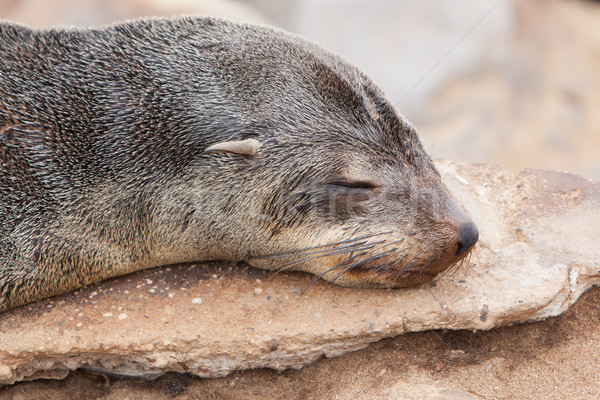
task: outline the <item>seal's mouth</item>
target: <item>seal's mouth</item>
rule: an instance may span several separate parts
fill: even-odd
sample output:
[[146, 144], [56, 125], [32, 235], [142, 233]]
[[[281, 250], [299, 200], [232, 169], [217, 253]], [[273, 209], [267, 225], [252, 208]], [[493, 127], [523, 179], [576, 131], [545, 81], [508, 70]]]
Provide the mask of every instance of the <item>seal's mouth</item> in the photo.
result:
[[302, 270], [317, 275], [311, 285], [320, 278], [339, 285], [351, 287], [391, 288], [414, 287], [430, 281], [442, 272], [454, 266], [460, 266], [469, 255], [478, 239], [478, 232], [474, 223], [466, 223], [456, 230], [456, 234], [444, 240], [437, 240], [435, 244], [426, 245], [418, 242], [409, 243], [404, 239], [391, 240], [393, 232], [384, 232], [341, 241], [334, 243], [252, 258], [251, 264], [261, 264], [261, 268], [280, 270]]
[[456, 257], [424, 258], [411, 259], [406, 256], [393, 258], [389, 257], [381, 260], [362, 262], [358, 261], [353, 263], [345, 261], [333, 277], [324, 275], [323, 278], [344, 286], [359, 287], [392, 288], [415, 287], [433, 280], [439, 274], [456, 266], [460, 267], [464, 261], [471, 254], [472, 248], [462, 251]]
[[353, 264], [345, 264], [344, 272], [346, 285], [389, 288], [414, 287], [430, 281], [439, 274], [455, 266], [460, 266], [471, 253], [479, 235], [477, 228], [471, 221], [460, 226], [458, 234], [452, 235], [444, 241], [440, 242], [437, 246], [424, 246], [420, 244], [415, 244], [399, 251], [392, 251], [388, 253], [381, 259], [368, 259], [364, 262], [357, 262]]

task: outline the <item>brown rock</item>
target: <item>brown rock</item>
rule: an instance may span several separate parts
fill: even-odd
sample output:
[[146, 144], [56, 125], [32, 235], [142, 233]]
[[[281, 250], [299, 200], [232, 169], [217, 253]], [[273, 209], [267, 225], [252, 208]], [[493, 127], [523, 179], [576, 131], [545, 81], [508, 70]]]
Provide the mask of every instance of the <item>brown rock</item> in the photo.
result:
[[563, 312], [587, 289], [600, 281], [600, 247], [596, 244], [600, 233], [600, 184], [569, 174], [528, 170], [515, 177], [499, 167], [441, 162], [439, 167], [450, 190], [472, 215], [480, 230], [480, 241], [469, 262], [420, 288], [407, 290], [361, 290], [338, 287], [320, 281], [302, 294], [314, 277], [300, 273], [281, 273], [270, 276], [263, 271], [215, 263], [155, 269], [126, 276], [0, 315], [0, 384], [48, 376], [59, 377], [76, 368], [151, 378], [168, 371], [188, 372], [205, 377], [223, 376], [235, 370], [262, 367], [278, 369], [299, 368], [324, 355], [331, 357], [364, 347], [374, 341], [408, 332], [439, 328], [454, 329], [489, 329], [496, 326], [540, 319]]

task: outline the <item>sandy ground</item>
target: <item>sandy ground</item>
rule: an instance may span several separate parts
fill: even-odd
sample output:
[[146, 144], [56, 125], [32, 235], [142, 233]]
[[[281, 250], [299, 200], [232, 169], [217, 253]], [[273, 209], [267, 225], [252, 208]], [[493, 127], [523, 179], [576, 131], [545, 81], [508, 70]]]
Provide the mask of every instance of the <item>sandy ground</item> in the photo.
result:
[[238, 372], [221, 379], [201, 379], [190, 375], [170, 374], [151, 382], [102, 376], [79, 371], [72, 373], [65, 381], [41, 381], [21, 383], [0, 389], [0, 400], [43, 399], [47, 400], [70, 399], [221, 399], [385, 399], [390, 386], [399, 381], [418, 383], [439, 384], [445, 387], [458, 389], [492, 399], [600, 399], [598, 380], [600, 366], [600, 289], [592, 289], [582, 297], [574, 307], [562, 316], [535, 323], [495, 329], [486, 332], [454, 331], [432, 331], [408, 334], [376, 343], [363, 350], [333, 359], [323, 359], [303, 369], [280, 372], [266, 369]]

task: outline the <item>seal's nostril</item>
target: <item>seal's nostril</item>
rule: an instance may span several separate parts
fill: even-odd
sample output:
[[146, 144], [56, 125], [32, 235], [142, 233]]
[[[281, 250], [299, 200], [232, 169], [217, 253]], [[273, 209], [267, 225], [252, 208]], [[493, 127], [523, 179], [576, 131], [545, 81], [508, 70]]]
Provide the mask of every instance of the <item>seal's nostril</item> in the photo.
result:
[[460, 237], [457, 250], [456, 255], [459, 256], [463, 254], [467, 251], [477, 242], [479, 233], [477, 228], [475, 224], [471, 222], [467, 224], [462, 225], [460, 229]]

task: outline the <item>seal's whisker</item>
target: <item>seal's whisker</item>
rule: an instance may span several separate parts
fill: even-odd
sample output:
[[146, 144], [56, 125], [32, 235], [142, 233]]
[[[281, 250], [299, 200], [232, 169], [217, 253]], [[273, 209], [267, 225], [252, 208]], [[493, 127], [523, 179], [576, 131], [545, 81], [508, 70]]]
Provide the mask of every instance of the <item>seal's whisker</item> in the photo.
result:
[[[448, 270], [451, 276], [453, 276], [463, 265], [465, 261], [465, 258], [464, 258], [459, 261], [461, 262], [454, 263]], [[467, 264], [468, 266], [468, 263]]]
[[[404, 241], [404, 239], [400, 239], [387, 244], [385, 240], [369, 243], [366, 246], [364, 241], [347, 246], [324, 250], [306, 253], [285, 255], [285, 257], [298, 256], [313, 254], [324, 253], [317, 256], [304, 258], [286, 263], [273, 273], [272, 276], [275, 275], [300, 263], [313, 260], [319, 258], [328, 256], [356, 252], [354, 251], [370, 250], [380, 244], [386, 243], [382, 246], [379, 247], [379, 249]], [[393, 252], [397, 250], [397, 248], [393, 248], [393, 249], [374, 255], [367, 259], [355, 264], [348, 266], [348, 270], [355, 268], [361, 264], [381, 257], [385, 254]], [[336, 276], [333, 280], [335, 280], [345, 272], [342, 272]], [[338, 251], [343, 249], [345, 251]]]
[[[366, 263], [383, 257], [387, 254], [397, 251], [397, 248], [393, 248], [386, 251], [378, 253], [367, 258], [353, 263], [349, 265], [343, 265], [351, 260], [355, 258], [355, 257], [348, 259], [343, 262], [338, 264], [322, 274], [318, 277], [316, 279], [331, 271], [335, 269], [344, 269], [339, 273], [334, 278], [327, 282], [325, 289], [333, 283], [342, 275]], [[402, 242], [405, 239], [401, 239], [389, 243], [385, 245], [380, 247], [380, 249], [396, 243]], [[358, 255], [368, 254], [365, 252]], [[309, 288], [307, 287], [305, 290]]]
[[366, 254], [368, 253], [364, 252], [355, 255], [339, 263], [315, 277], [309, 284], [306, 288], [302, 290], [301, 294], [304, 294], [312, 285], [326, 274], [336, 269], [343, 268], [344, 264], [349, 261], [356, 258]]
[[309, 252], [299, 253], [299, 251], [295, 250], [288, 253], [281, 253], [276, 255], [270, 256], [253, 257], [251, 258], [269, 259], [280, 258], [284, 258], [298, 256], [303, 256], [307, 255], [314, 254], [329, 252], [333, 250], [338, 250], [360, 246], [365, 245], [372, 245], [374, 246], [380, 244], [385, 243], [385, 241], [381, 241], [375, 242], [370, 243], [366, 241], [360, 241], [362, 242], [355, 243], [351, 245], [341, 247], [337, 247], [333, 249], [326, 249]]
[[463, 265], [466, 261], [466, 265], [469, 266], [471, 261], [472, 252], [469, 252], [468, 256], [461, 259], [460, 262], [455, 263], [447, 270], [452, 274], [450, 275], [454, 275]]
[[439, 273], [439, 276], [443, 276], [448, 275], [452, 276], [460, 267], [462, 264], [464, 260], [459, 260], [461, 261], [456, 262], [451, 265], [445, 270]]
[[341, 245], [354, 242], [362, 241], [366, 239], [382, 235], [389, 234], [393, 233], [393, 231], [386, 231], [378, 233], [372, 234], [352, 239], [321, 245], [314, 246], [282, 252], [263, 255], [253, 256], [250, 258], [254, 259], [273, 258], [277, 256], [284, 256], [291, 255], [294, 253], [298, 253], [310, 250], [334, 246]]
[[[405, 258], [406, 258], [406, 254], [401, 257], [399, 257], [395, 263], [387, 268], [379, 272], [373, 279], [374, 280], [376, 279], [383, 274], [394, 268]], [[404, 266], [401, 270], [396, 273], [396, 276], [401, 276], [407, 270], [414, 265], [416, 261], [411, 263], [410, 262], [416, 258], [421, 254], [424, 252], [422, 251], [421, 251], [410, 259], [408, 265]]]
[[[405, 239], [403, 238], [398, 240], [390, 242], [389, 242], [386, 244], [382, 246], [380, 246], [380, 250], [381, 249], [388, 246], [403, 242]], [[384, 240], [383, 242], [385, 242]]]
[[[363, 279], [366, 282], [372, 282], [379, 276], [381, 271], [385, 272], [396, 265], [402, 258], [406, 257], [406, 255], [401, 255], [403, 256], [393, 258], [392, 260], [376, 268], [368, 275]], [[396, 252], [395, 256], [401, 254], [412, 247], [412, 246], [403, 249], [399, 251], [395, 247]], [[385, 268], [390, 267], [387, 269]]]
[[334, 249], [328, 253], [320, 254], [316, 256], [304, 258], [298, 260], [294, 260], [284, 264], [278, 268], [278, 271], [281, 271], [290, 267], [297, 264], [308, 261], [329, 256], [357, 252], [355, 251], [371, 250], [376, 244], [369, 244], [363, 246], [349, 247], [342, 250]]
[[472, 252], [469, 252], [468, 256], [463, 257], [460, 261], [454, 263], [445, 271], [442, 273], [451, 275], [452, 276], [463, 266], [466, 261], [466, 263], [467, 267], [470, 263]]
[[[407, 257], [407, 254], [403, 254], [403, 255], [397, 258], [391, 262], [382, 266], [379, 267], [373, 272], [378, 274], [372, 279], [374, 279], [378, 278], [381, 275], [387, 272], [391, 269], [396, 267], [401, 261]], [[414, 246], [409, 246], [399, 251], [398, 254], [401, 254], [412, 248]]]
[[285, 258], [302, 256], [314, 254], [325, 253], [329, 252], [333, 250], [339, 250], [359, 246], [363, 245], [367, 243], [365, 240], [361, 242], [355, 243], [351, 245], [341, 247], [337, 247], [333, 249], [327, 249], [319, 250], [308, 252], [301, 252], [297, 250], [293, 250], [287, 253], [281, 253], [274, 255], [255, 257], [251, 257], [254, 259], [266, 259]]
[[418, 274], [422, 274], [422, 273], [430, 264], [432, 260], [432, 256], [430, 256], [420, 269], [418, 272]]
[[[405, 272], [409, 269], [416, 263], [416, 261], [415, 259], [420, 256], [423, 252], [424, 251], [422, 251], [418, 253], [409, 260], [409, 264], [405, 266], [399, 271], [399, 275], [403, 274]], [[415, 261], [413, 261], [414, 259]], [[412, 264], [411, 262], [412, 260]]]
[[417, 271], [416, 275], [418, 276], [422, 276], [425, 270], [430, 264], [432, 260], [432, 256], [430, 256], [420, 269]]
[[353, 243], [349, 245], [341, 247], [336, 247], [335, 249], [347, 248], [348, 247], [366, 244], [369, 242], [365, 241], [355, 242], [355, 240], [347, 240], [347, 241], [324, 245], [318, 246], [311, 248], [292, 250], [289, 251], [250, 257], [253, 259], [268, 259], [289, 257], [296, 256], [300, 256], [306, 254], [315, 254], [315, 253], [331, 251], [332, 249], [315, 250], [314, 252], [305, 253], [306, 251], [322, 248], [330, 247], [342, 244]]
[[398, 249], [394, 248], [383, 252], [379, 253], [344, 267], [344, 270], [337, 275], [332, 279], [330, 283], [334, 283], [340, 276], [366, 263], [383, 257], [387, 254], [396, 250]]
[[382, 275], [388, 272], [392, 269], [399, 265], [400, 262], [405, 258], [406, 258], [406, 254], [402, 256], [397, 258], [391, 262], [388, 263], [382, 266], [382, 269], [378, 269], [374, 271], [373, 271], [372, 275], [376, 275], [370, 279], [370, 282], [373, 282]]

